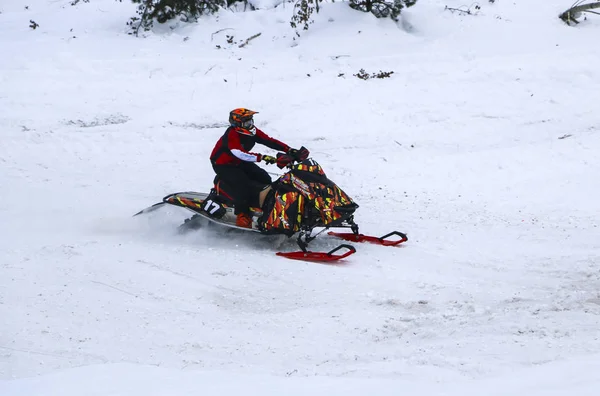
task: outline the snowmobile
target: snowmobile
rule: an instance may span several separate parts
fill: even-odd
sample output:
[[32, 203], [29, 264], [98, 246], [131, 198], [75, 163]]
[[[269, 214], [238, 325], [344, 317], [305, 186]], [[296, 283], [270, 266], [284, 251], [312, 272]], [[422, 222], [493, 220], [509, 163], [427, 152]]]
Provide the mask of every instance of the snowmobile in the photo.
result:
[[[347, 244], [341, 244], [328, 252], [308, 251], [308, 244], [324, 231], [333, 228], [350, 229], [352, 232], [337, 232], [329, 231], [328, 235], [352, 242], [366, 242], [386, 246], [400, 245], [408, 240], [407, 235], [398, 231], [393, 231], [380, 237], [366, 235], [359, 233], [359, 227], [354, 220], [354, 215], [359, 206], [352, 198], [327, 177], [321, 166], [311, 158], [300, 160], [288, 154], [277, 153], [277, 165], [280, 169], [287, 168], [286, 172], [271, 184], [271, 188], [263, 202], [262, 207], [258, 207], [259, 197], [251, 204], [252, 228], [237, 227], [234, 202], [225, 182], [216, 176], [209, 194], [190, 191], [173, 193], [164, 197], [162, 201], [138, 212], [134, 216], [154, 211], [164, 205], [175, 205], [189, 210], [195, 214], [179, 227], [190, 229], [198, 228], [198, 222], [203, 219], [232, 228], [269, 235], [284, 235], [291, 237], [297, 233], [296, 241], [301, 251], [287, 252], [276, 252], [278, 256], [292, 259], [323, 262], [340, 260], [356, 252], [355, 246]], [[314, 229], [323, 228], [318, 232], [313, 234]], [[388, 239], [396, 236], [400, 239]], [[345, 250], [343, 254], [336, 253]]]

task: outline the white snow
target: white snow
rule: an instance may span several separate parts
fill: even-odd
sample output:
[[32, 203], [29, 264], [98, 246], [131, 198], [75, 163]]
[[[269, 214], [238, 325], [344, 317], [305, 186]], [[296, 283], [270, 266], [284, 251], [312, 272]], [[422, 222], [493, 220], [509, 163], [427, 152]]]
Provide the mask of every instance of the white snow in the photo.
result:
[[[134, 13], [134, 4], [102, 0], [70, 6], [70, 1], [4, 0], [0, 8], [0, 395], [183, 395], [196, 394], [301, 395], [425, 394], [430, 395], [596, 395], [600, 385], [600, 176], [600, 51], [596, 43], [600, 17], [593, 15], [574, 28], [556, 18], [571, 2], [548, 0], [482, 2], [475, 16], [443, 10], [464, 5], [460, 0], [423, 0], [404, 12], [399, 24], [350, 10], [345, 3], [325, 4], [310, 29], [297, 38], [289, 25], [292, 5], [262, 2], [264, 10], [241, 12], [224, 11], [193, 24], [173, 23], [137, 38], [127, 34], [125, 23]], [[364, 233], [380, 235], [395, 229], [408, 233], [409, 240], [401, 249], [359, 244], [358, 252], [336, 267], [275, 257], [274, 251], [296, 249], [294, 240], [205, 230], [179, 236], [174, 230], [189, 213], [171, 206], [142, 218], [130, 216], [174, 191], [207, 191], [214, 176], [207, 155], [223, 132], [229, 110], [243, 106], [259, 111], [257, 126], [294, 147], [306, 146], [332, 179], [361, 205], [356, 218]], [[359, 72], [395, 71], [390, 78], [364, 81], [352, 76]], [[310, 244], [314, 250], [327, 250], [340, 243], [325, 235]], [[239, 45], [257, 33], [262, 33], [240, 49]]]

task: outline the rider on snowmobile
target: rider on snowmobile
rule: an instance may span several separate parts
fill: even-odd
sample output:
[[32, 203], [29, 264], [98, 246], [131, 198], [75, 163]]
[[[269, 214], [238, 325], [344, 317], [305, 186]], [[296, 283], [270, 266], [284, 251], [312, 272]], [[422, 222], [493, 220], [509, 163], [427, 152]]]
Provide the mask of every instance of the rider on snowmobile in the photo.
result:
[[253, 116], [258, 112], [243, 108], [236, 108], [230, 112], [229, 121], [230, 125], [222, 136], [217, 142], [210, 156], [211, 163], [216, 174], [230, 187], [234, 202], [237, 227], [252, 228], [252, 221], [249, 202], [262, 192], [266, 192], [272, 181], [268, 173], [255, 164], [262, 161], [268, 164], [273, 164], [277, 162], [277, 158], [269, 155], [257, 154], [249, 151], [258, 143], [275, 150], [282, 151], [300, 160], [308, 158], [308, 149], [297, 150], [280, 141], [269, 136], [255, 126]]

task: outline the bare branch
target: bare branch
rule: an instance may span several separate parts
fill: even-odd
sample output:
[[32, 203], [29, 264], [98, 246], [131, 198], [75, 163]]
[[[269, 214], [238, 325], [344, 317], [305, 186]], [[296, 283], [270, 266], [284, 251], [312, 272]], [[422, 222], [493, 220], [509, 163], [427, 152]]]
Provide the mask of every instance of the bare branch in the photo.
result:
[[[445, 6], [445, 10], [447, 10], [453, 13], [456, 12], [461, 13], [459, 14], [473, 15], [477, 14], [480, 10], [481, 8], [479, 4], [478, 3], [474, 3], [469, 6], [470, 7], [463, 6], [456, 8]], [[475, 11], [471, 11], [473, 10], [470, 8], [474, 8]]]
[[252, 40], [260, 36], [263, 33], [258, 33], [254, 35], [245, 40], [245, 41], [237, 47], [242, 48], [245, 46]]
[[213, 69], [213, 68], [217, 66], [216, 64], [214, 65], [213, 65], [203, 74], [206, 75]]
[[223, 31], [228, 30], [234, 30], [231, 28], [225, 28], [218, 30], [211, 34], [211, 42], [212, 42], [214, 35]]

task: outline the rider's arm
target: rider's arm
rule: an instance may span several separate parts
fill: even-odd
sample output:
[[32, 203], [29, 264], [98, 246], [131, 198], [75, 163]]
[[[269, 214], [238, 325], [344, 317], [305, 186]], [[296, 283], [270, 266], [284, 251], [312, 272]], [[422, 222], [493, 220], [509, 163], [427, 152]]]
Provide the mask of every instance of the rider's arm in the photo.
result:
[[228, 135], [227, 144], [230, 151], [234, 156], [243, 161], [250, 162], [260, 162], [261, 158], [261, 154], [252, 153], [247, 151], [243, 149], [238, 133], [229, 133]]
[[259, 143], [275, 150], [286, 152], [291, 148], [288, 145], [280, 141], [269, 136], [258, 128], [256, 130], [256, 139], [257, 143]]

